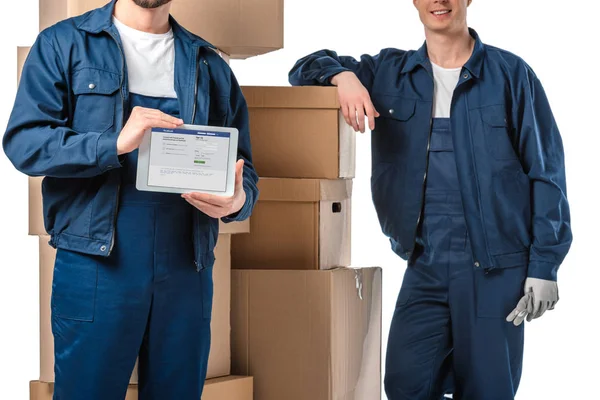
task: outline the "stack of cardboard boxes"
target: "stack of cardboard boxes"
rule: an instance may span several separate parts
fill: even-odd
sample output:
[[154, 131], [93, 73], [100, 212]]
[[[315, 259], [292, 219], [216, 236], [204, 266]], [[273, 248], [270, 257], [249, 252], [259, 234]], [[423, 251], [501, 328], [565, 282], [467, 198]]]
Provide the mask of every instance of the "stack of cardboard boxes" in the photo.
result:
[[[261, 0], [249, 2], [242, 2], [235, 0], [179, 0], [172, 3], [172, 14], [183, 26], [215, 45], [221, 52], [221, 56], [228, 61], [232, 58], [241, 59], [270, 52], [283, 47], [283, 0]], [[243, 223], [221, 224], [218, 242], [215, 250], [213, 318], [211, 324], [212, 341], [208, 367], [208, 373], [203, 400], [251, 400], [253, 396], [253, 378], [249, 376], [231, 376], [230, 318], [231, 290], [231, 245], [232, 235], [249, 232], [249, 225], [247, 221]], [[29, 234], [39, 236], [40, 272], [40, 378], [30, 383], [30, 399], [37, 400], [52, 399], [54, 372], [53, 341], [50, 319], [50, 302], [55, 251], [48, 243], [49, 239], [43, 225], [41, 178], [29, 178]], [[39, 26], [42, 30], [65, 18], [78, 15], [106, 4], [109, 0], [39, 0]], [[137, 369], [134, 369], [126, 399], [132, 400], [137, 398]], [[18, 48], [18, 79], [29, 48]]]
[[319, 87], [242, 87], [249, 109], [254, 163], [260, 178], [260, 198], [250, 219], [251, 232], [232, 237], [232, 373], [253, 376], [255, 400], [375, 400], [381, 397], [381, 268], [350, 269], [350, 232], [352, 181], [355, 169], [355, 134], [341, 116], [336, 89]]

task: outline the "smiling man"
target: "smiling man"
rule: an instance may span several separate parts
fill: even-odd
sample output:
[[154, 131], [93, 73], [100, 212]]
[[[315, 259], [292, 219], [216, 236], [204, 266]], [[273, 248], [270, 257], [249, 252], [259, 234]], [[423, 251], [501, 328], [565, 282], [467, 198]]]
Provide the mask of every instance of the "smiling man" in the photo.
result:
[[426, 43], [417, 51], [385, 49], [375, 56], [363, 55], [360, 61], [324, 49], [299, 60], [290, 73], [292, 85], [337, 85], [344, 118], [358, 131], [365, 132], [365, 114], [372, 132], [372, 196], [382, 229], [389, 238], [394, 251], [408, 263], [391, 326], [386, 359], [385, 388], [390, 400], [439, 400], [448, 393], [461, 400], [513, 400], [521, 378], [525, 319], [536, 319], [558, 302], [557, 271], [570, 248], [572, 237], [566, 187], [562, 140], [540, 81], [525, 61], [506, 51], [483, 44], [476, 32], [467, 25], [468, 0], [413, 0], [425, 29]]
[[[209, 43], [187, 31], [170, 16], [171, 0], [114, 0], [104, 7], [61, 22], [40, 33], [25, 63], [14, 106], [3, 141], [4, 150], [17, 169], [30, 176], [43, 176], [44, 225], [51, 236], [50, 244], [57, 249], [52, 288], [52, 326], [55, 355], [55, 400], [123, 400], [136, 359], [139, 355], [139, 399], [201, 399], [210, 347], [210, 326], [213, 291], [212, 271], [220, 218], [226, 222], [248, 219], [257, 199], [257, 176], [251, 161], [248, 112], [243, 95], [230, 68]], [[185, 195], [136, 191], [137, 150], [149, 127], [172, 128], [185, 124], [228, 126], [239, 129], [238, 159], [235, 194], [229, 198], [196, 193]]]

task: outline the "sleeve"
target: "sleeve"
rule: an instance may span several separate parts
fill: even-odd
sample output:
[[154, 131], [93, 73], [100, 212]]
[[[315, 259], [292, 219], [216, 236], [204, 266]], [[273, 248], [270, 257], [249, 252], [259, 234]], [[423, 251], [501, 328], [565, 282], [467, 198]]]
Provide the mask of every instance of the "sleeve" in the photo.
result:
[[31, 176], [48, 176], [60, 178], [81, 178], [97, 176], [112, 168], [116, 168], [121, 166], [117, 153], [116, 136], [93, 132], [76, 132], [69, 128], [69, 96], [66, 75], [58, 55], [49, 40], [40, 34], [31, 49], [23, 68], [21, 79], [14, 104], [3, 139], [3, 148], [11, 163], [20, 171]]
[[289, 81], [292, 86], [329, 86], [332, 77], [344, 71], [350, 71], [356, 74], [363, 85], [370, 93], [371, 91], [376, 70], [383, 53], [374, 56], [366, 55], [361, 56], [360, 61], [348, 56], [338, 56], [336, 52], [328, 50], [322, 50], [311, 54], [297, 61], [293, 68], [289, 73]]
[[225, 223], [237, 221], [243, 221], [249, 218], [258, 199], [259, 192], [257, 187], [258, 177], [252, 162], [251, 145], [249, 127], [249, 116], [247, 104], [237, 80], [232, 71], [231, 76], [231, 87], [230, 106], [232, 111], [228, 116], [227, 126], [238, 128], [239, 133], [238, 146], [238, 159], [244, 159], [243, 185], [246, 195], [246, 200], [241, 210], [234, 214], [220, 219]]
[[559, 267], [569, 251], [572, 240], [570, 217], [570, 210], [567, 197], [564, 150], [561, 136], [542, 85], [531, 69], [527, 67], [527, 72], [519, 103], [517, 119], [522, 162], [531, 184], [532, 225], [532, 242], [530, 250], [528, 277], [556, 281]]

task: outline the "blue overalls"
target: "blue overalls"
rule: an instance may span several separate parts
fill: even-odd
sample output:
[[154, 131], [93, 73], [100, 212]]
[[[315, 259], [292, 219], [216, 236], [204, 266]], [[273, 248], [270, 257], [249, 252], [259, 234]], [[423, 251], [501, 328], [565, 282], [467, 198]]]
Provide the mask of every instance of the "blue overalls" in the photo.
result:
[[504, 320], [520, 298], [526, 274], [526, 266], [488, 271], [475, 267], [461, 200], [449, 118], [433, 118], [423, 211], [416, 242], [416, 250], [409, 261], [397, 302], [390, 330], [386, 362], [385, 389], [389, 400], [441, 400], [445, 393], [453, 393], [454, 400], [513, 400], [520, 380], [523, 354], [524, 328], [514, 326]]
[[[127, 155], [123, 168], [114, 249], [108, 259], [59, 249], [55, 262], [52, 302], [52, 326], [55, 343], [55, 377], [54, 398], [66, 400], [115, 400], [124, 398], [136, 358], [139, 352], [139, 399], [200, 400], [205, 378], [210, 345], [210, 311], [203, 307], [207, 298], [212, 299], [212, 268], [197, 272], [194, 263], [191, 206], [177, 194], [141, 192], [135, 188], [137, 156], [137, 151]], [[175, 117], [179, 116], [178, 99], [153, 98], [130, 93], [130, 109], [137, 105], [160, 110]]]

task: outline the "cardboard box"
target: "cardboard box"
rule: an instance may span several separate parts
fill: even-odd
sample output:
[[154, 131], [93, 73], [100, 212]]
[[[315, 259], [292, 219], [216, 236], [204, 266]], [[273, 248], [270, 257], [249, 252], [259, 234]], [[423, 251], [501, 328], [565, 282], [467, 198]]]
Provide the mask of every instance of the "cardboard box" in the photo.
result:
[[[29, 235], [37, 236], [42, 235], [48, 235], [44, 226], [43, 215], [42, 193], [41, 188], [43, 177], [29, 177]], [[250, 230], [250, 220], [239, 222], [224, 223], [220, 220], [219, 234], [227, 234], [248, 233]]]
[[[230, 332], [231, 280], [230, 235], [220, 234], [215, 251], [216, 260], [213, 273], [214, 287], [214, 293], [211, 326], [211, 349], [208, 362], [207, 378], [211, 378], [229, 375], [231, 363]], [[39, 236], [40, 268], [40, 382], [54, 382], [54, 356], [53, 337], [51, 329], [51, 312], [50, 305], [54, 264], [56, 250], [48, 244], [49, 236]], [[129, 383], [138, 383], [137, 368], [137, 363]]]
[[251, 373], [254, 378], [256, 398], [262, 400], [375, 400], [381, 397], [381, 308], [382, 272], [380, 268], [354, 269], [342, 268], [328, 271], [250, 270], [237, 270], [232, 272], [232, 372], [242, 374]]
[[[230, 376], [219, 378], [210, 379], [205, 382], [204, 391], [201, 400], [253, 400], [253, 377]], [[51, 400], [53, 393], [53, 384], [36, 381], [30, 382], [30, 400]], [[125, 400], [138, 400], [138, 385], [130, 385], [126, 395]]]
[[[241, 59], [270, 52], [283, 48], [283, 31], [284, 4], [283, 0], [177, 0], [172, 2], [171, 13], [178, 22], [190, 31], [198, 35], [234, 58]], [[95, 8], [101, 7], [108, 3], [108, 0], [39, 0], [39, 25], [40, 31], [63, 19], [81, 14]]]
[[351, 262], [351, 202], [352, 180], [324, 180], [261, 178], [259, 182], [260, 197], [250, 219], [252, 229], [249, 234], [237, 235], [232, 238], [232, 268], [237, 269], [325, 269], [349, 266]]
[[260, 177], [299, 178], [331, 179], [344, 178], [353, 178], [355, 174], [356, 133], [346, 123], [340, 110], [337, 88], [327, 87], [250, 87], [241, 87], [249, 107], [250, 125], [254, 165]]
[[229, 376], [207, 380], [203, 391], [202, 400], [253, 400], [253, 390], [254, 382], [252, 377], [244, 376]]

